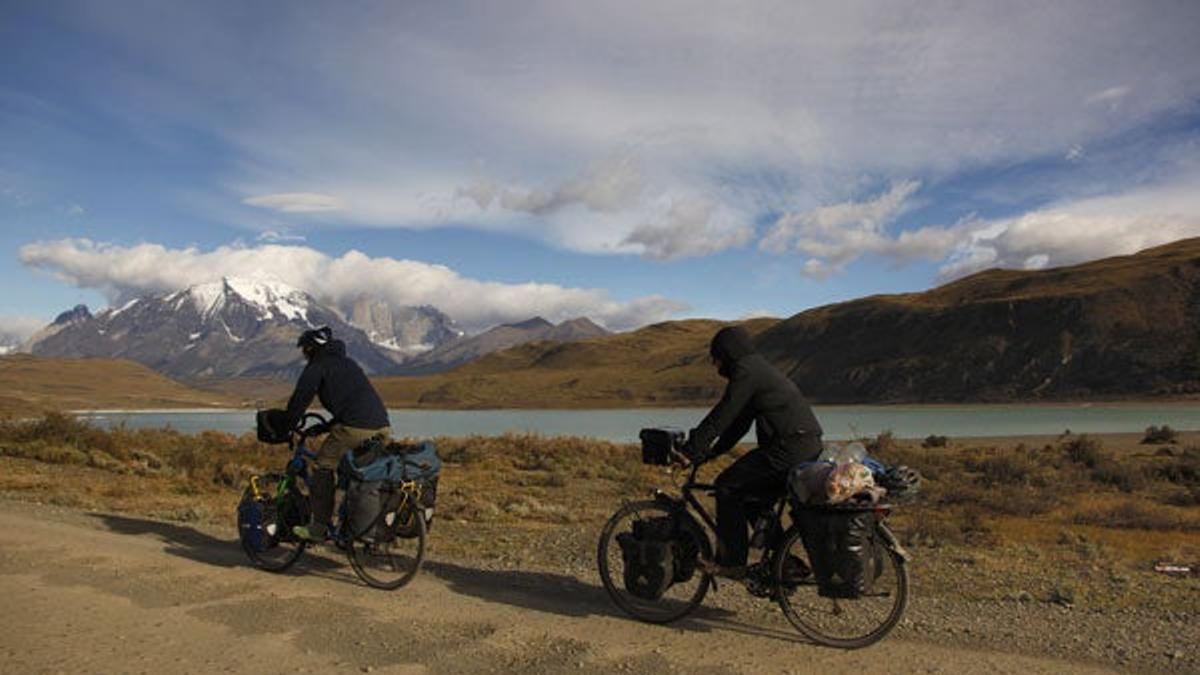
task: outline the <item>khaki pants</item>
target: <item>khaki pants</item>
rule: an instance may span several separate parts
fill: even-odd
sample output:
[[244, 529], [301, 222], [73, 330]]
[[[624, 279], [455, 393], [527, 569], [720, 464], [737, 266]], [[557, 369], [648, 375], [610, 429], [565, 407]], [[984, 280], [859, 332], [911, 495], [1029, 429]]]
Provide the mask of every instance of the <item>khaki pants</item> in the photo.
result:
[[341, 458], [345, 453], [357, 447], [372, 437], [381, 436], [386, 439], [390, 434], [390, 426], [377, 429], [364, 429], [349, 427], [339, 424], [334, 424], [331, 428], [329, 433], [316, 453], [315, 463], [318, 468], [331, 470], [336, 469]]

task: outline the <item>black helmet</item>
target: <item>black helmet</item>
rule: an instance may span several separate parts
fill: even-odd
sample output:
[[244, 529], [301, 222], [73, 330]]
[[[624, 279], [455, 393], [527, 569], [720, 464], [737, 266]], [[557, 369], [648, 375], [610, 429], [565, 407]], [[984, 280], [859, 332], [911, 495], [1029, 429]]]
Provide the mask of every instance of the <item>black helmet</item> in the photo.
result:
[[301, 334], [297, 342], [297, 347], [306, 348], [306, 347], [321, 348], [328, 344], [332, 339], [332, 330], [327, 326], [322, 327], [305, 331]]

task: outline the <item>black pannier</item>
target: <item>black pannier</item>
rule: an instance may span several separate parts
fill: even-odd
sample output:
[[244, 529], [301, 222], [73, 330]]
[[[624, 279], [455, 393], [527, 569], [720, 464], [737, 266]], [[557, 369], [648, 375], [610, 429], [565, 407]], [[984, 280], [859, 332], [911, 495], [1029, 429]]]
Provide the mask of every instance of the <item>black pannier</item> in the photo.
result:
[[345, 501], [350, 535], [354, 538], [361, 538], [382, 543], [391, 539], [391, 533], [382, 516], [388, 512], [387, 508], [397, 493], [392, 484], [382, 481], [368, 481], [350, 480], [346, 487]]
[[626, 589], [634, 596], [649, 600], [658, 600], [674, 582], [675, 568], [672, 535], [673, 526], [669, 517], [661, 517], [635, 520], [630, 531], [618, 534], [616, 538], [622, 552], [624, 567], [623, 576]]
[[877, 515], [871, 510], [850, 510], [844, 511], [801, 509], [792, 515], [801, 527], [802, 538], [822, 596], [853, 599], [871, 593], [875, 580], [883, 573], [884, 549], [877, 539], [876, 529]]
[[287, 410], [275, 409], [261, 410], [256, 413], [256, 419], [257, 437], [260, 442], [271, 444], [279, 444], [288, 442], [290, 433], [287, 423]]
[[671, 463], [670, 451], [682, 445], [685, 435], [683, 430], [670, 427], [646, 428], [641, 430], [639, 435], [642, 445], [642, 458], [644, 464], [665, 466]]
[[623, 576], [626, 589], [637, 597], [649, 600], [658, 600], [672, 584], [688, 582], [697, 570], [700, 547], [694, 535], [676, 527], [673, 517], [665, 516], [635, 520], [632, 524], [631, 531], [618, 534], [616, 540], [621, 548], [624, 566]]

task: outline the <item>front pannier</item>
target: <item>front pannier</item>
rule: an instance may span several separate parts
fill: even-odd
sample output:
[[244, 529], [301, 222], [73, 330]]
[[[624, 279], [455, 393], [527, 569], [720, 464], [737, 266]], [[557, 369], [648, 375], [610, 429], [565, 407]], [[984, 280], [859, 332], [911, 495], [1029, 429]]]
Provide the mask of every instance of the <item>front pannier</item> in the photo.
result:
[[632, 523], [631, 531], [618, 534], [616, 539], [622, 551], [625, 587], [634, 596], [648, 600], [658, 600], [675, 581], [675, 559], [672, 542], [673, 525], [669, 517], [638, 519]]
[[802, 509], [792, 515], [801, 527], [803, 541], [822, 596], [840, 598], [856, 598], [871, 593], [875, 580], [883, 573], [884, 551], [876, 535], [877, 515], [871, 510], [849, 510], [845, 511]]

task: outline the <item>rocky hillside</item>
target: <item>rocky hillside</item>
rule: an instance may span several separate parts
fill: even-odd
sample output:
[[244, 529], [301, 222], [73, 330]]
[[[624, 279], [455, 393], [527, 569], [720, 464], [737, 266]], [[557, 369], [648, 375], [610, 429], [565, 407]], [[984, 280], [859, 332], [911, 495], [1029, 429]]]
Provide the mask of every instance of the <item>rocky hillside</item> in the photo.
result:
[[[968, 402], [1050, 400], [1186, 395], [1200, 392], [1200, 239], [1192, 239], [1126, 256], [1069, 267], [1036, 271], [991, 270], [921, 293], [876, 296], [810, 310], [785, 319], [747, 322], [763, 354], [791, 374], [809, 398], [822, 402]], [[655, 325], [637, 331], [569, 344], [534, 343], [499, 352], [440, 376], [417, 378], [384, 378], [382, 386], [393, 404], [439, 407], [601, 407], [648, 405], [706, 405], [714, 401], [723, 386], [706, 361], [707, 343], [720, 322], [684, 321]]]
[[26, 348], [35, 355], [50, 357], [104, 357], [133, 360], [178, 380], [197, 381], [236, 377], [294, 377], [304, 365], [295, 343], [300, 332], [310, 327], [327, 325], [347, 344], [348, 351], [369, 373], [385, 372], [394, 366], [394, 360], [362, 331], [342, 320], [338, 314], [299, 290], [271, 281], [228, 278], [172, 293], [143, 296], [114, 309], [105, 310], [93, 316], [82, 306], [64, 314], [30, 341]]
[[449, 317], [436, 308], [428, 305], [415, 307], [396, 307], [387, 302], [364, 298], [353, 304], [348, 322], [365, 331], [372, 342], [397, 353], [400, 360], [428, 352], [461, 338], [464, 334]]
[[822, 401], [995, 401], [1187, 394], [1200, 392], [1200, 239], [1189, 239], [1130, 255], [1061, 268], [1036, 271], [989, 270], [923, 293], [876, 296], [815, 309], [794, 316], [765, 332], [758, 341], [761, 351], [789, 371], [805, 390]]

